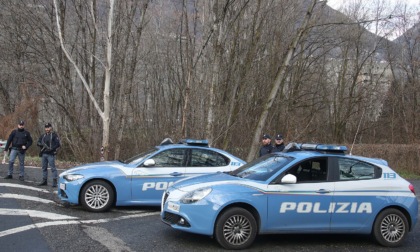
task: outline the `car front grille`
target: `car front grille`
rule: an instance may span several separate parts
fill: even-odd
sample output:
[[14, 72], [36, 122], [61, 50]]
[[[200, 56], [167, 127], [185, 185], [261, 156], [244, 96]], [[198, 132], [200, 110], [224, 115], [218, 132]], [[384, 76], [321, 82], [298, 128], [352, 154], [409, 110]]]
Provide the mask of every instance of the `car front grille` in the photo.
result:
[[58, 190], [61, 191], [59, 193], [62, 197], [67, 199], [68, 197], [64, 190], [60, 190], [62, 189]]
[[[168, 212], [165, 211], [164, 214], [163, 221], [167, 223], [172, 225], [173, 224], [180, 225], [178, 226], [190, 227], [190, 225], [185, 219], [180, 216], [179, 215]], [[182, 220], [184, 222], [181, 222], [181, 218]]]
[[180, 216], [177, 215], [172, 213], [166, 212], [164, 214], [164, 219], [163, 217], [164, 221], [165, 221], [171, 224], [175, 224], [179, 221], [180, 217]]

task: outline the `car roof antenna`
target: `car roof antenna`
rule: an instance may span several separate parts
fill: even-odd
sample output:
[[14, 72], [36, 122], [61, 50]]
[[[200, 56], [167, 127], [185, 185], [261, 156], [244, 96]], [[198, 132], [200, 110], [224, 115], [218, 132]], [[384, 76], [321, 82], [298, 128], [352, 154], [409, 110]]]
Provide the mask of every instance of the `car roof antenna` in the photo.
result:
[[358, 133], [360, 129], [361, 123], [365, 113], [366, 107], [363, 111], [363, 112], [358, 125], [357, 130], [354, 137], [351, 148], [350, 147], [350, 151], [349, 155], [352, 155], [353, 146], [354, 146]]

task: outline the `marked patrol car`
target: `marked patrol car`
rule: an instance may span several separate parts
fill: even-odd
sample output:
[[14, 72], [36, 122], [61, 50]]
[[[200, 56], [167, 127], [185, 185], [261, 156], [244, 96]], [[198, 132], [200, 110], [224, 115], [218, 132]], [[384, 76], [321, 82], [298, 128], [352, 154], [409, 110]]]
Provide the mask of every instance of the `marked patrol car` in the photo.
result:
[[119, 206], [133, 206], [138, 205], [159, 206], [165, 189], [179, 179], [210, 173], [223, 172], [231, 172], [247, 162], [242, 160], [225, 151], [209, 147], [207, 140], [198, 140], [190, 139], [182, 140], [177, 144], [173, 144], [172, 140], [166, 138], [161, 144], [153, 149], [124, 161], [110, 161], [87, 164], [70, 169], [60, 174], [59, 180], [58, 195], [63, 203], [80, 204], [86, 209], [93, 212], [100, 212], [108, 210], [114, 205]]
[[417, 221], [418, 205], [413, 185], [402, 178], [390, 168], [385, 160], [354, 156], [345, 154], [347, 148], [343, 146], [315, 144], [289, 144], [283, 152], [266, 155], [231, 172], [206, 175], [180, 181], [168, 188], [162, 198], [161, 220], [175, 229], [214, 237], [221, 246], [227, 249], [244, 249], [250, 247], [257, 234], [290, 233], [348, 233], [371, 234], [378, 243], [384, 246], [395, 247], [401, 244], [409, 231], [413, 230]]

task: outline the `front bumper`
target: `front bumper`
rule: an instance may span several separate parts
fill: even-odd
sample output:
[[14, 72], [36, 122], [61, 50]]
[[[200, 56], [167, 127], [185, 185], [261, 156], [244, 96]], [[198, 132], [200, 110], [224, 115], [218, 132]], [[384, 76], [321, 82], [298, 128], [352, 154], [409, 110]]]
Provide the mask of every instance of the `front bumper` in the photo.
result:
[[193, 233], [212, 236], [213, 235], [214, 225], [218, 212], [219, 206], [211, 204], [211, 203], [204, 200], [191, 204], [184, 204], [180, 202], [176, 201], [171, 201], [169, 200], [163, 204], [161, 212], [161, 221], [175, 229]]
[[67, 181], [64, 179], [60, 177], [58, 183], [58, 196], [61, 201], [67, 203], [78, 205], [79, 203], [79, 194], [81, 189], [81, 185], [82, 185], [81, 181]]

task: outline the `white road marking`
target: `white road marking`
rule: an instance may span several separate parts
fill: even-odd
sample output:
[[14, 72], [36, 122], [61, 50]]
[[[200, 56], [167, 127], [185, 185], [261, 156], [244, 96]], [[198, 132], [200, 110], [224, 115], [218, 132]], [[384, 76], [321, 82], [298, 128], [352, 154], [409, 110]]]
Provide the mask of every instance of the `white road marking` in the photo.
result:
[[[25, 169], [42, 169], [42, 167], [32, 166], [26, 166], [25, 164]], [[62, 168], [57, 168], [57, 171], [61, 170], [65, 171], [63, 170], [67, 170]], [[10, 163], [6, 162], [5, 165], [6, 163], [6, 165]]]
[[0, 232], [0, 238], [5, 236], [14, 234], [18, 233], [32, 229], [45, 227], [49, 226], [70, 225], [87, 224], [91, 224], [106, 223], [106, 222], [122, 220], [127, 219], [140, 217], [144, 217], [154, 215], [160, 214], [160, 212], [146, 212], [144, 213], [126, 216], [110, 219], [88, 220], [66, 220], [47, 222], [33, 224], [15, 228], [3, 231]]
[[24, 200], [37, 201], [35, 202], [48, 203], [46, 204], [52, 203], [56, 204], [54, 201], [50, 200], [48, 200], [37, 197], [28, 196], [19, 194], [1, 193], [0, 194], [0, 198], [10, 198]]
[[104, 246], [110, 251], [119, 252], [132, 252], [131, 248], [126, 246], [126, 245], [123, 240], [122, 240], [118, 238], [112, 234], [106, 229], [101, 227], [93, 226], [88, 226], [84, 225], [83, 228], [84, 232], [92, 239], [99, 242], [100, 243]]
[[75, 219], [79, 219], [76, 217], [46, 212], [34, 210], [15, 209], [1, 208], [0, 209], [0, 215], [5, 215], [12, 216], [10, 215], [17, 216], [15, 215], [22, 216], [27, 216], [46, 219], [55, 220]]
[[0, 238], [5, 236], [22, 232], [32, 229], [48, 226], [42, 224], [48, 224], [49, 227], [50, 226], [54, 226], [70, 224], [79, 224], [79, 222], [74, 220], [69, 220], [71, 221], [62, 221], [50, 222], [34, 224], [23, 226], [7, 230], [0, 232]]
[[50, 193], [50, 191], [43, 189], [38, 188], [30, 186], [23, 185], [19, 184], [7, 183], [0, 183], [0, 186], [7, 187], [21, 188], [30, 190], [42, 192], [46, 193]]
[[[105, 222], [115, 221], [133, 218], [139, 218], [153, 215], [157, 215], [161, 212], [128, 211], [131, 215], [122, 216], [117, 218], [110, 219], [88, 220], [74, 220], [79, 218], [77, 217], [69, 216], [52, 213], [33, 210], [14, 209], [4, 208], [0, 208], [0, 215], [9, 216], [29, 216], [32, 218], [39, 218], [48, 219], [54, 221], [42, 222], [6, 230], [0, 232], [0, 238], [6, 236], [15, 234], [33, 229], [37, 229], [50, 226], [73, 225], [107, 223]], [[92, 239], [99, 242], [104, 246], [108, 248], [109, 251], [124, 251], [133, 252], [124, 242], [124, 241], [116, 237], [104, 228], [84, 225], [83, 228], [85, 233]], [[53, 201], [44, 199], [37, 197], [28, 196], [19, 194], [4, 193], [0, 193], [0, 198], [8, 198], [28, 200], [44, 203], [56, 203]], [[20, 184], [4, 183], [0, 183], [1, 186], [27, 189], [47, 193], [51, 193], [50, 191]]]
[[[25, 166], [25, 170], [26, 168], [33, 169], [42, 169], [42, 167], [32, 166]], [[63, 171], [67, 169], [60, 168], [56, 168], [57, 171]]]

